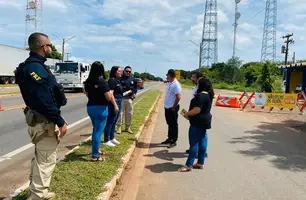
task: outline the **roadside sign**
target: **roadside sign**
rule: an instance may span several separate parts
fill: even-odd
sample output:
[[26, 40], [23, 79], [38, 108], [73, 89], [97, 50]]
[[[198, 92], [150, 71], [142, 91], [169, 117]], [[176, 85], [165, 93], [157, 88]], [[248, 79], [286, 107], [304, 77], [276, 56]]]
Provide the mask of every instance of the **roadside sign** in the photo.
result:
[[255, 106], [275, 107], [282, 108], [289, 108], [293, 109], [296, 108], [296, 94], [292, 94], [276, 93], [255, 93]]
[[180, 70], [176, 70], [176, 79], [179, 80], [180, 80]]

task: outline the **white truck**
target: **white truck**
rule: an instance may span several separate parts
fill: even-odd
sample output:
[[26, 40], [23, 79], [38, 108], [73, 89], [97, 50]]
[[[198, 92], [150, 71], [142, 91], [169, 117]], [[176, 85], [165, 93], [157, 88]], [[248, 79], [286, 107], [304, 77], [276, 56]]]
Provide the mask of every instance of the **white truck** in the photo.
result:
[[91, 66], [91, 65], [86, 63], [80, 62], [67, 61], [65, 62], [59, 62], [55, 64], [55, 75], [58, 83], [59, 83], [63, 86], [65, 90], [71, 90], [75, 92], [82, 92], [83, 90], [83, 83], [88, 77]]
[[[29, 55], [29, 51], [19, 48], [3, 45], [0, 44], [0, 84], [11, 84], [15, 83], [14, 70], [18, 67], [19, 63], [23, 62]], [[45, 64], [52, 68], [53, 68], [55, 63], [59, 61], [58, 60], [52, 59], [48, 59], [46, 63]]]

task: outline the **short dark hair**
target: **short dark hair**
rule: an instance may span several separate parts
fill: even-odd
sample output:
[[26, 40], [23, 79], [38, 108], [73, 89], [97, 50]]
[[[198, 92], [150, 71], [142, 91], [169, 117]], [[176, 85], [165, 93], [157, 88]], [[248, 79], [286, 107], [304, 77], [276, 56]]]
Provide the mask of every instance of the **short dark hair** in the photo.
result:
[[35, 32], [36, 33], [32, 33], [29, 37], [28, 40], [28, 44], [31, 51], [36, 51], [40, 49], [42, 45], [40, 42], [40, 37], [44, 37], [48, 38], [48, 36], [47, 35], [43, 33]]
[[126, 66], [124, 69], [124, 70], [128, 69], [132, 69], [131, 70], [133, 69], [129, 66]]
[[195, 75], [198, 80], [200, 78], [204, 76], [203, 75], [201, 72], [198, 71], [195, 71], [194, 73], [193, 71], [193, 75]]
[[173, 69], [169, 69], [167, 75], [172, 76], [170, 77], [175, 78], [176, 76], [175, 70]]

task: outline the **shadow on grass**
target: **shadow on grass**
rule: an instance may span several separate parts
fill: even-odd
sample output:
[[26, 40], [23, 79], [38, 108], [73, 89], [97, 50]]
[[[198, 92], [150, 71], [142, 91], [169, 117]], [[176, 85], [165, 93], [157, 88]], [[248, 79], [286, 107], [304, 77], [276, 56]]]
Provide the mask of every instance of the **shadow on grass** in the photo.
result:
[[152, 165], [148, 165], [147, 164], [146, 169], [148, 169], [152, 172], [155, 173], [172, 172], [177, 172], [178, 169], [184, 165], [182, 165], [174, 164], [170, 162], [165, 162], [167, 163], [161, 163]]
[[248, 134], [246, 136], [233, 138], [229, 143], [236, 144], [249, 144], [250, 148], [238, 151], [238, 153], [248, 156], [254, 157], [256, 159], [265, 159], [268, 155], [269, 157], [267, 160], [271, 162], [275, 167], [284, 170], [289, 170], [298, 172], [306, 170], [306, 127], [306, 123], [304, 122], [293, 120], [287, 120], [280, 123], [270, 123], [262, 122], [256, 129], [244, 132]]

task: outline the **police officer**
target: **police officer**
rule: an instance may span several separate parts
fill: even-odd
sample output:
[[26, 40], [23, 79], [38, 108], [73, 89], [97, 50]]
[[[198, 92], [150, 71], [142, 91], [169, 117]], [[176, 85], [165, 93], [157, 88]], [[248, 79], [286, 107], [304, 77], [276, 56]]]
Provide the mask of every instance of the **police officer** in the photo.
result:
[[[40, 33], [32, 33], [28, 39], [28, 43], [30, 50], [30, 56], [22, 63], [18, 66], [15, 72], [16, 80], [19, 87], [26, 106], [24, 110], [26, 121], [28, 125], [28, 130], [32, 143], [35, 144], [35, 153], [31, 163], [30, 186], [31, 196], [32, 200], [41, 199], [51, 199], [55, 197], [55, 194], [48, 191], [51, 179], [56, 163], [56, 152], [59, 141], [59, 138], [63, 137], [67, 131], [67, 123], [61, 116], [60, 107], [66, 104], [67, 100], [63, 91], [63, 89], [56, 81], [55, 77], [48, 66], [45, 65], [46, 58], [52, 53], [51, 49], [52, 45], [47, 35]], [[55, 132], [55, 125], [59, 126], [59, 132]]]
[[123, 75], [121, 78], [121, 84], [123, 88], [123, 96], [122, 107], [122, 111], [117, 122], [117, 133], [119, 133], [120, 134], [122, 130], [121, 125], [122, 127], [123, 115], [125, 118], [125, 123], [126, 127], [125, 131], [129, 132], [130, 133], [134, 133], [131, 129], [131, 123], [133, 112], [133, 101], [135, 98], [137, 91], [137, 84], [134, 80], [133, 76], [132, 75], [132, 68], [129, 66], [125, 66]]

